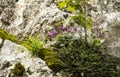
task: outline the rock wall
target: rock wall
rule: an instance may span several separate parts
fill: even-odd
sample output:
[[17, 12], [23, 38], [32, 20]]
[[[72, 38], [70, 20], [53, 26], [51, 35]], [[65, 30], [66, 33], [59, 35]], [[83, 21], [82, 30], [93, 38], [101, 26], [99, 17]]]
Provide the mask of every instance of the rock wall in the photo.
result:
[[[106, 52], [107, 52], [112, 55], [114, 55], [118, 57], [120, 57], [120, 0], [96, 0], [96, 3], [92, 4], [93, 5], [97, 8], [97, 11], [93, 11], [92, 9], [91, 14], [92, 15], [94, 22], [93, 30], [94, 36], [95, 36], [102, 39], [104, 38], [106, 39], [105, 44], [107, 47]], [[93, 1], [94, 3], [94, 0]]]
[[[45, 37], [45, 33], [46, 35], [47, 31], [53, 28], [52, 23], [56, 21], [63, 20], [65, 19], [63, 15], [66, 15], [66, 13], [60, 11], [53, 2], [55, 1], [53, 0], [4, 0], [0, 1], [0, 8], [1, 8], [3, 9], [0, 9], [0, 28], [2, 28], [8, 31], [16, 36], [20, 38], [26, 37], [27, 35], [31, 35], [38, 34], [36, 35], [42, 39], [46, 38]], [[3, 8], [1, 7], [5, 7]]]

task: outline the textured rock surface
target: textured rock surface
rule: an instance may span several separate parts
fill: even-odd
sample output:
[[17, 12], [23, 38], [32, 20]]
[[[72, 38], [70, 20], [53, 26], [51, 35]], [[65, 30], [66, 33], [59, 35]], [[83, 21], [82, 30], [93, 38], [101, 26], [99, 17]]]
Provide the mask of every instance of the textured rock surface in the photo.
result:
[[[120, 57], [120, 33], [119, 35], [120, 29], [120, 7], [119, 9], [120, 5], [120, 0], [96, 0], [97, 1], [93, 4], [92, 5], [97, 8], [97, 11], [93, 11], [92, 9], [91, 14], [94, 20], [94, 29], [93, 27], [94, 36], [98, 37], [99, 38], [104, 38], [106, 39], [105, 44], [108, 48], [107, 47], [107, 52], [113, 55]], [[95, 0], [90, 0], [94, 2]]]
[[[4, 3], [8, 3], [9, 5], [10, 6], [4, 5], [6, 4], [0, 5], [0, 8], [2, 8], [0, 11], [1, 11], [0, 20], [1, 24], [0, 22], [0, 28], [6, 29], [7, 30], [11, 33], [17, 36], [22, 37], [26, 37], [28, 35], [32, 35], [36, 34], [42, 39], [44, 39], [46, 32], [53, 27], [52, 24], [54, 21], [61, 20], [61, 19], [64, 20], [63, 14], [64, 16], [65, 14], [65, 13], [60, 11], [53, 2], [53, 0], [18, 0], [17, 2], [13, 0], [2, 0], [4, 1], [0, 1], [1, 4]], [[1, 7], [5, 6], [4, 7], [4, 8]], [[11, 2], [13, 3], [10, 3]]]
[[1, 48], [0, 53], [0, 77], [12, 77], [12, 72], [11, 70], [13, 69], [16, 62], [20, 62], [23, 66], [24, 64], [24, 66], [26, 70], [26, 74], [25, 72], [26, 76], [24, 76], [27, 77], [27, 76], [30, 77], [52, 77], [51, 71], [45, 63], [44, 61], [39, 58], [37, 58], [31, 57], [31, 55], [27, 49], [22, 46], [16, 44], [10, 41], [6, 40], [5, 39], [4, 46]]
[[107, 15], [105, 16], [107, 16], [106, 20], [108, 21], [107, 32], [108, 30], [107, 35], [109, 35], [105, 38], [107, 39], [106, 42], [105, 42], [108, 47], [107, 49], [107, 53], [108, 51], [109, 53], [114, 55], [120, 57], [120, 33], [119, 35], [120, 31], [120, 12], [115, 12], [117, 13], [114, 12], [112, 13], [111, 13]]

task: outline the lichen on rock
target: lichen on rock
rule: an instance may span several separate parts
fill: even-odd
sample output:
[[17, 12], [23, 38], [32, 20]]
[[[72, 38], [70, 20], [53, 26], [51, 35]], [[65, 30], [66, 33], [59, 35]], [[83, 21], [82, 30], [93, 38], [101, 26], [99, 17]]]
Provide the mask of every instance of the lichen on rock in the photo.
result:
[[4, 40], [9, 40], [15, 42], [16, 40], [15, 36], [14, 36], [6, 31], [2, 29], [0, 29], [0, 38], [2, 38]]
[[15, 42], [17, 42], [16, 38], [14, 38], [16, 37], [6, 31], [2, 29], [0, 29], [0, 37], [2, 40], [1, 45], [0, 43], [0, 48], [3, 46], [4, 40], [9, 40]]
[[25, 73], [25, 69], [24, 65], [23, 65], [19, 62], [17, 62], [14, 67], [13, 71], [14, 75], [23, 75]]

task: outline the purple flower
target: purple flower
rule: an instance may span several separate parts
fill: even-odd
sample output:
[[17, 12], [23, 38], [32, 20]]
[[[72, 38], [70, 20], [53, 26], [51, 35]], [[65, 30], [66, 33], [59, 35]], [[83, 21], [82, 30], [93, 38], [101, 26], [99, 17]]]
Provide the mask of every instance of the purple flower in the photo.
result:
[[53, 33], [54, 35], [58, 34], [57, 30], [55, 29], [54, 28]]
[[53, 36], [53, 33], [52, 32], [48, 32], [48, 36], [51, 37]]
[[61, 29], [62, 30], [64, 31], [66, 28], [65, 26], [62, 26]]
[[71, 32], [71, 29], [69, 28], [67, 28], [67, 32]]
[[74, 31], [77, 31], [77, 27], [74, 27]]

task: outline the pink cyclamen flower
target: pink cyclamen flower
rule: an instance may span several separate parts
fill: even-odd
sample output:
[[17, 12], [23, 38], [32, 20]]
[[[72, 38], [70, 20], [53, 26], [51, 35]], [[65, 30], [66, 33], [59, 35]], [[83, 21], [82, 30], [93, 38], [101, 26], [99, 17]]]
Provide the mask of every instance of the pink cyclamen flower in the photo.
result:
[[71, 29], [69, 28], [67, 28], [67, 32], [71, 32]]
[[74, 31], [77, 31], [77, 27], [74, 27]]
[[53, 33], [54, 35], [58, 34], [57, 30], [55, 29], [54, 28]]
[[66, 28], [65, 26], [62, 26], [61, 29], [62, 30], [64, 31]]
[[53, 36], [53, 33], [52, 32], [48, 32], [48, 36], [51, 37]]

